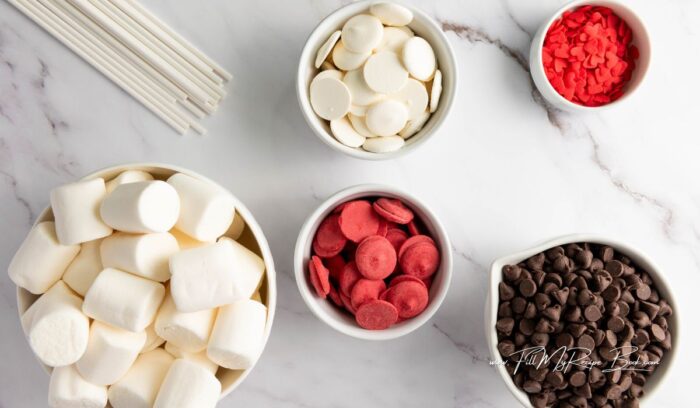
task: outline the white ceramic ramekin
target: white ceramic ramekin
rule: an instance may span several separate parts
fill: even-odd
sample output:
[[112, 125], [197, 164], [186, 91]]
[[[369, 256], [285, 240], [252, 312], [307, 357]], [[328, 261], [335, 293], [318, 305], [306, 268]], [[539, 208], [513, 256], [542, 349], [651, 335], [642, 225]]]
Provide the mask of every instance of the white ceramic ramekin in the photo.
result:
[[[618, 104], [629, 98], [640, 85], [647, 73], [651, 60], [651, 43], [649, 35], [643, 20], [632, 9], [628, 4], [618, 0], [575, 0], [565, 5], [558, 10], [547, 20], [543, 23], [535, 34], [531, 43], [529, 64], [532, 78], [542, 96], [552, 105], [560, 109], [568, 111], [596, 111], [609, 108]], [[625, 87], [623, 95], [615, 101], [599, 107], [588, 107], [571, 102], [559, 94], [550, 83], [545, 73], [542, 61], [543, 45], [549, 27], [567, 11], [580, 7], [586, 5], [603, 6], [609, 8], [627, 23], [633, 34], [632, 42], [639, 50], [639, 57], [636, 61], [636, 65], [630, 81]]]
[[[502, 360], [497, 348], [498, 340], [495, 327], [497, 319], [499, 296], [498, 286], [502, 279], [502, 268], [506, 265], [517, 264], [532, 256], [550, 248], [571, 243], [579, 243], [584, 242], [607, 245], [624, 254], [647, 272], [653, 280], [655, 286], [661, 297], [665, 299], [673, 309], [673, 314], [667, 317], [669, 328], [673, 337], [673, 348], [665, 353], [661, 363], [649, 379], [644, 387], [644, 396], [640, 399], [642, 403], [659, 387], [666, 373], [671, 369], [679, 343], [680, 335], [678, 321], [679, 321], [677, 304], [661, 269], [645, 254], [639, 250], [619, 240], [594, 234], [573, 234], [555, 238], [523, 251], [497, 259], [491, 266], [489, 284], [485, 309], [485, 330], [491, 361], [498, 362]], [[525, 407], [531, 408], [532, 406], [526, 393], [519, 389], [512, 380], [504, 365], [500, 364], [495, 364], [496, 369], [510, 392]]]
[[[433, 212], [421, 201], [412, 195], [393, 187], [382, 185], [364, 184], [347, 188], [333, 195], [324, 202], [310, 215], [301, 228], [295, 248], [294, 267], [297, 285], [302, 296], [307, 305], [318, 318], [339, 332], [361, 339], [372, 340], [385, 340], [397, 338], [414, 331], [430, 319], [439, 308], [447, 293], [451, 280], [453, 263], [450, 243], [446, 230]], [[441, 255], [441, 262], [430, 289], [430, 299], [427, 307], [420, 315], [404, 321], [384, 330], [373, 331], [360, 328], [352, 316], [336, 307], [330, 300], [318, 298], [308, 278], [308, 263], [311, 256], [312, 241], [321, 222], [339, 205], [348, 201], [369, 197], [386, 197], [400, 199], [422, 221], [430, 236], [435, 240]]]
[[[277, 294], [275, 269], [271, 251], [262, 230], [248, 209], [234, 196], [235, 204], [237, 213], [243, 217], [247, 226], [239, 241], [244, 245], [262, 257], [266, 268], [264, 280], [260, 290], [263, 303], [267, 306], [268, 314], [265, 330], [265, 344], [268, 340], [271, 330], [276, 308], [276, 302]], [[154, 163], [135, 163], [115, 166], [107, 168], [91, 173], [82, 179], [86, 180], [101, 177], [108, 180], [127, 170], [141, 170], [151, 173], [157, 179], [166, 179], [174, 173], [180, 172], [216, 185], [222, 189], [226, 190], [213, 181], [192, 171], [173, 165]], [[220, 368], [216, 374], [222, 385], [221, 398], [225, 397], [244, 381], [254, 367], [246, 370], [232, 370]], [[20, 317], [38, 297], [21, 288], [17, 288], [17, 304]], [[53, 216], [50, 206], [42, 211], [35, 223], [52, 220]], [[50, 372], [51, 368], [44, 365], [45, 371]]]
[[334, 138], [326, 121], [316, 115], [311, 106], [309, 98], [309, 84], [318, 71], [314, 66], [317, 51], [333, 32], [342, 28], [345, 22], [353, 16], [368, 11], [370, 6], [374, 1], [360, 1], [341, 7], [322, 20], [309, 36], [300, 57], [296, 83], [298, 99], [303, 116], [315, 134], [326, 144], [336, 150], [354, 157], [369, 160], [379, 160], [396, 158], [416, 149], [437, 132], [444, 122], [452, 107], [457, 87], [457, 75], [456, 59], [448, 39], [437, 22], [422, 11], [406, 5], [414, 13], [414, 19], [408, 26], [418, 35], [422, 37], [432, 45], [443, 77], [443, 89], [438, 109], [419, 132], [407, 140], [406, 144], [399, 150], [387, 153], [372, 153], [359, 148], [353, 148], [343, 145]]

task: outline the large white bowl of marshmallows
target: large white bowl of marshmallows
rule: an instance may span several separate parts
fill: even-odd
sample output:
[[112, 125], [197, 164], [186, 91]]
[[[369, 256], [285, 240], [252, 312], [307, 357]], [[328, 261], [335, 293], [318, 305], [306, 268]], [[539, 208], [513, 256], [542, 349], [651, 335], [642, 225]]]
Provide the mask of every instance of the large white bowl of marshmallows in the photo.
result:
[[396, 157], [418, 147], [437, 131], [450, 111], [456, 90], [457, 74], [454, 53], [440, 26], [429, 16], [418, 10], [392, 2], [363, 1], [345, 6], [332, 13], [317, 26], [308, 39], [300, 59], [297, 81], [297, 93], [302, 112], [313, 131], [328, 145], [351, 156], [367, 159], [386, 159]]
[[52, 189], [50, 197], [51, 206], [42, 213], [10, 263], [8, 274], [17, 287], [18, 308], [23, 329], [33, 353], [51, 374], [47, 404], [53, 408], [110, 406], [117, 408], [164, 407], [209, 408], [240, 384], [256, 363], [269, 336], [276, 304], [275, 272], [271, 254], [263, 233], [249, 211], [229, 191], [194, 172], [168, 165], [138, 164], [114, 167], [93, 173], [81, 180]]

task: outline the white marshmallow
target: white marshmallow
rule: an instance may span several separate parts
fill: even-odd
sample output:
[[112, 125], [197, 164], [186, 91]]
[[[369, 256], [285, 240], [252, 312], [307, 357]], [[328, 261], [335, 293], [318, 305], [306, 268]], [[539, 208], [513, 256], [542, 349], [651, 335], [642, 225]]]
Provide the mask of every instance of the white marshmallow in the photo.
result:
[[235, 200], [228, 192], [213, 184], [184, 174], [178, 173], [168, 178], [168, 183], [174, 187], [180, 197], [181, 203], [181, 211], [176, 226], [182, 232], [200, 241], [212, 242], [225, 233], [233, 221], [235, 210]]
[[197, 364], [185, 359], [177, 359], [171, 365], [158, 393], [154, 406], [154, 408], [214, 408], [218, 401], [221, 391], [221, 384], [215, 376], [204, 368]]
[[60, 279], [66, 269], [80, 251], [80, 245], [61, 245], [56, 235], [54, 222], [42, 222], [32, 228], [11, 261], [8, 270], [9, 277], [17, 285], [34, 294], [40, 294], [45, 292]]
[[230, 303], [238, 299], [249, 298], [255, 290], [264, 271], [264, 264], [258, 256], [234, 241], [223, 237], [220, 242], [201, 247], [179, 252], [170, 258], [170, 268], [172, 275], [170, 283], [170, 288], [173, 299], [178, 311], [185, 312], [192, 312], [213, 308]]
[[186, 359], [190, 361], [194, 362], [200, 365], [209, 371], [213, 374], [216, 374], [219, 366], [208, 358], [206, 354], [206, 349], [200, 352], [194, 353], [185, 352], [170, 342], [166, 342], [164, 348], [164, 349], [174, 357], [178, 359]]
[[117, 382], [110, 387], [108, 393], [109, 401], [113, 408], [149, 408], [153, 406], [159, 389], [174, 359], [175, 358], [163, 349], [155, 349], [155, 350], [142, 354], [138, 357], [133, 365], [125, 375]]
[[80, 251], [77, 256], [68, 267], [65, 272], [62, 279], [68, 285], [76, 292], [82, 296], [84, 296], [96, 277], [103, 269], [100, 253], [100, 245], [103, 240], [99, 239], [81, 244]]
[[210, 309], [187, 313], [177, 311], [171, 296], [168, 295], [162, 305], [156, 318], [155, 325], [156, 333], [162, 338], [187, 352], [199, 352], [206, 348], [209, 337], [216, 315], [216, 309]]
[[183, 250], [200, 247], [210, 243], [199, 241], [180, 231], [176, 229], [172, 229], [170, 232], [176, 239], [178, 243], [180, 250]]
[[244, 220], [240, 214], [240, 213], [236, 212], [233, 220], [228, 230], [224, 235], [234, 240], [238, 240], [244, 231], [246, 225]]
[[248, 299], [243, 299], [220, 308], [210, 339], [207, 349], [207, 356], [220, 366], [231, 369], [247, 369], [253, 366], [262, 351], [267, 313], [267, 308], [261, 303]]
[[154, 180], [154, 178], [151, 174], [144, 171], [138, 170], [128, 170], [121, 173], [117, 176], [109, 181], [106, 182], [106, 190], [109, 195], [114, 189], [120, 185], [134, 182]]
[[146, 353], [158, 348], [166, 341], [158, 336], [155, 330], [155, 321], [145, 329], [146, 336], [146, 340], [144, 345], [140, 353]]
[[169, 233], [139, 234], [117, 233], [103, 240], [100, 249], [102, 262], [104, 266], [118, 269], [160, 282], [164, 282], [170, 278], [170, 273], [168, 263], [169, 257], [179, 251], [179, 246], [176, 238]]
[[107, 388], [103, 386], [93, 384], [85, 380], [78, 372], [75, 367], [71, 366], [59, 367], [53, 369], [50, 380], [48, 396], [48, 406], [52, 408], [104, 408], [107, 404]]
[[246, 298], [250, 298], [255, 291], [260, 288], [265, 269], [265, 265], [263, 259], [259, 256], [237, 241], [226, 237], [221, 237], [217, 242], [229, 244], [236, 258], [236, 268], [235, 272], [238, 285]]
[[52, 367], [64, 366], [72, 364], [82, 357], [87, 347], [89, 334], [89, 319], [81, 311], [82, 300], [67, 287], [64, 282], [60, 281], [32, 304], [22, 317], [22, 325], [25, 330], [31, 348], [38, 358], [45, 364]]
[[162, 284], [112, 268], [106, 268], [98, 276], [86, 294], [83, 306], [83, 312], [93, 318], [124, 329], [136, 332], [142, 331], [152, 323], [165, 294], [165, 289]]
[[174, 226], [180, 212], [180, 202], [177, 192], [168, 184], [162, 181], [156, 180], [154, 181], [144, 181], [122, 184], [115, 188], [113, 192], [106, 197], [100, 208], [100, 213], [104, 222], [119, 231], [134, 233], [148, 233], [167, 232]]
[[50, 200], [55, 220], [56, 233], [59, 241], [65, 245], [77, 244], [105, 237], [112, 233], [112, 229], [101, 220], [99, 214], [99, 208], [106, 195], [104, 179], [98, 178], [94, 179], [67, 184], [53, 189], [50, 194]]
[[87, 350], [80, 360], [75, 364], [78, 371], [85, 379], [94, 384], [101, 385], [110, 385], [119, 380], [129, 369], [135, 361], [146, 341], [146, 335], [145, 331], [133, 332], [114, 327], [96, 320], [92, 323]]

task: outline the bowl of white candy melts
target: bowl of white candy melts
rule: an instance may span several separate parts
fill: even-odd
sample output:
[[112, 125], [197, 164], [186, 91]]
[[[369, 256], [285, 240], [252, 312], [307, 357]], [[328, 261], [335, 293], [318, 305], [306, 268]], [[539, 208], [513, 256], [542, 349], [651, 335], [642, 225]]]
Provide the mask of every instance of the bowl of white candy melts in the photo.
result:
[[51, 206], [43, 211], [12, 260], [7, 272], [17, 287], [18, 309], [23, 329], [33, 352], [51, 376], [48, 394], [49, 406], [56, 408], [80, 406], [125, 408], [144, 407], [212, 407], [241, 383], [255, 365], [269, 337], [276, 305], [275, 270], [269, 246], [253, 215], [232, 194], [214, 182], [191, 171], [163, 164], [137, 164], [112, 167], [89, 175], [79, 181], [54, 188], [51, 192]]
[[395, 158], [420, 146], [438, 131], [451, 109], [457, 86], [457, 71], [454, 53], [447, 38], [438, 24], [429, 16], [417, 9], [390, 2], [362, 1], [345, 6], [330, 14], [312, 32], [301, 54], [297, 78], [297, 95], [303, 115], [314, 132], [321, 140], [333, 148], [350, 156], [372, 160]]

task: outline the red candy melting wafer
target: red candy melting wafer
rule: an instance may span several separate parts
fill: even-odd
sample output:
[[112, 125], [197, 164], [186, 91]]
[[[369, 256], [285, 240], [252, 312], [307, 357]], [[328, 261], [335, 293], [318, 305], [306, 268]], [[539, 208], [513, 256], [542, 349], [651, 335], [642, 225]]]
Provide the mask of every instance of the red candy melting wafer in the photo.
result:
[[319, 256], [325, 258], [333, 257], [341, 252], [346, 245], [347, 239], [341, 231], [339, 224], [339, 215], [336, 214], [332, 214], [325, 219], [320, 225], [317, 231], [312, 245], [315, 253]]
[[399, 224], [407, 224], [414, 219], [414, 213], [404, 205], [400, 200], [385, 198], [378, 198], [373, 204], [375, 211], [381, 216], [387, 220]]
[[328, 268], [330, 277], [337, 282], [339, 281], [341, 273], [344, 268], [346, 264], [345, 260], [342, 255], [337, 255], [330, 258], [325, 259], [325, 264]]
[[383, 279], [387, 277], [394, 271], [397, 261], [397, 255], [395, 250], [391, 243], [385, 238], [381, 236], [376, 235], [365, 238], [358, 246], [355, 257], [355, 261], [359, 272], [365, 277], [369, 279]]
[[329, 271], [323, 264], [321, 260], [318, 256], [313, 256], [309, 264], [309, 268], [310, 280], [316, 292], [320, 297], [325, 299], [330, 290]]
[[357, 309], [365, 303], [372, 300], [378, 299], [380, 294], [386, 289], [386, 283], [382, 280], [359, 279], [352, 288], [350, 297], [353, 308]]
[[425, 287], [425, 282], [422, 280], [414, 276], [410, 275], [403, 274], [395, 277], [391, 280], [389, 287], [391, 287], [395, 286], [400, 283], [408, 281], [419, 283], [424, 285]]
[[373, 209], [371, 204], [367, 201], [361, 200], [346, 203], [340, 214], [339, 223], [340, 229], [345, 237], [357, 243], [369, 236], [377, 234], [379, 227], [380, 221], [379, 217]]
[[370, 330], [385, 330], [398, 321], [398, 312], [395, 306], [388, 302], [380, 300], [373, 300], [362, 305], [357, 311], [355, 315], [356, 321], [360, 327]]
[[408, 236], [406, 232], [400, 229], [396, 228], [392, 228], [387, 231], [386, 237], [392, 245], [397, 253], [405, 241], [407, 240]]
[[416, 235], [407, 239], [398, 250], [398, 256], [400, 260], [406, 250], [407, 249], [417, 243], [426, 242], [430, 243], [434, 245], [434, 240], [430, 237], [426, 235]]
[[624, 93], [623, 88], [630, 80], [635, 67], [635, 61], [639, 56], [639, 51], [632, 43], [632, 32], [628, 25], [609, 8], [598, 6], [584, 6], [566, 12], [550, 26], [544, 40], [542, 62], [547, 78], [558, 93], [571, 102], [586, 106], [601, 106], [619, 99]]
[[358, 280], [362, 278], [362, 276], [358, 270], [354, 261], [347, 263], [341, 273], [339, 281], [339, 287], [341, 293], [345, 294], [345, 296], [350, 297], [351, 292], [352, 288]]
[[404, 280], [392, 285], [385, 296], [385, 300], [395, 306], [398, 312], [399, 317], [405, 319], [414, 317], [421, 313], [426, 308], [429, 298], [427, 287], [420, 281]]
[[436, 272], [440, 262], [440, 255], [438, 249], [434, 244], [427, 242], [419, 242], [408, 247], [401, 256], [399, 262], [402, 270], [405, 274], [414, 276], [420, 279], [424, 279], [429, 277]]

